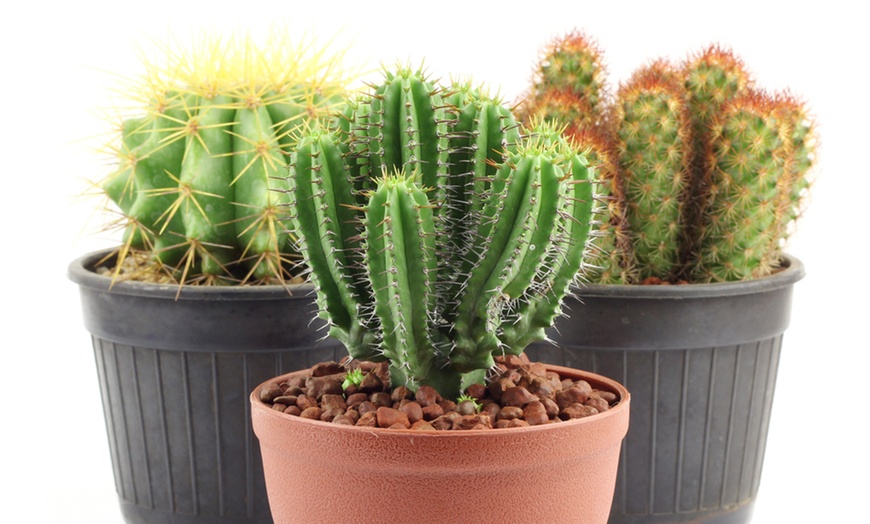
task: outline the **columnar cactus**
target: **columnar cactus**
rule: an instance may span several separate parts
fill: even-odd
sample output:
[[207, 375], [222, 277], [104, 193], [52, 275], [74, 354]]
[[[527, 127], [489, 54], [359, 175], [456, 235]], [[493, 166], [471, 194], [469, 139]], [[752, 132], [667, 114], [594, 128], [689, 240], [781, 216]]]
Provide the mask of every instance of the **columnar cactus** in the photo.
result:
[[531, 118], [542, 118], [546, 120], [557, 120], [576, 127], [595, 123], [601, 116], [607, 103], [606, 72], [600, 51], [593, 40], [580, 32], [573, 32], [561, 37], [557, 38], [545, 49], [534, 73], [533, 86], [521, 105], [521, 111], [526, 122]]
[[770, 273], [779, 264], [779, 242], [784, 236], [786, 225], [796, 217], [801, 194], [806, 185], [804, 176], [811, 161], [810, 126], [806, 123], [805, 112], [790, 98], [770, 96], [762, 92], [752, 91], [726, 103], [716, 118], [713, 128], [709, 199], [704, 212], [706, 219], [701, 225], [699, 260], [695, 268], [695, 279], [703, 281], [727, 281], [753, 278]]
[[[616, 252], [593, 260], [599, 270], [585, 273], [594, 283], [634, 283], [650, 281], [721, 281], [761, 277], [773, 270], [781, 259], [781, 246], [800, 210], [809, 185], [807, 173], [813, 163], [815, 142], [813, 126], [805, 107], [792, 97], [759, 95], [742, 62], [730, 50], [713, 45], [688, 58], [677, 71], [660, 60], [640, 70], [620, 88], [612, 107], [608, 95], [600, 93], [604, 79], [572, 73], [581, 64], [600, 63], [600, 53], [584, 38], [568, 35], [564, 45], [551, 45], [541, 62], [529, 99], [520, 104], [529, 118], [538, 117], [565, 124], [564, 134], [589, 153], [590, 161], [599, 166], [598, 200], [608, 204], [599, 208], [610, 216], [596, 232], [599, 253]], [[566, 90], [567, 78], [585, 80], [587, 85]], [[737, 139], [738, 124], [748, 126]], [[594, 112], [588, 111], [590, 100], [597, 101]], [[752, 176], [745, 169], [762, 169]], [[754, 132], [755, 145], [747, 137]], [[603, 71], [600, 65], [589, 70]]]
[[142, 115], [123, 121], [117, 169], [101, 184], [108, 196], [121, 210], [126, 241], [119, 252], [119, 263], [133, 251], [146, 251], [145, 258], [165, 269], [164, 274], [180, 283], [280, 283], [291, 279], [291, 268], [297, 264], [282, 218], [286, 194], [275, 190], [286, 188], [284, 170], [301, 124], [312, 119], [327, 118], [329, 104], [342, 99], [343, 85], [334, 75], [335, 60], [286, 45], [258, 48], [250, 39], [244, 42], [211, 43], [191, 53], [171, 53], [167, 66], [152, 69], [143, 84], [149, 102]]
[[617, 176], [614, 131], [612, 127], [612, 110], [602, 53], [593, 39], [583, 33], [575, 31], [555, 39], [544, 49], [535, 69], [532, 87], [518, 105], [522, 121], [528, 126], [534, 126], [538, 122], [553, 123], [563, 127], [562, 134], [573, 142], [574, 146], [585, 153], [598, 175], [595, 186], [596, 204], [594, 211], [597, 220], [588, 258], [588, 270], [584, 273], [591, 281], [605, 283], [629, 283], [635, 280], [633, 253], [625, 248], [630, 243], [626, 220], [626, 203], [622, 179]]
[[[539, 340], [559, 310], [559, 303], [581, 266], [590, 227], [591, 189], [585, 158], [546, 128], [538, 137], [520, 138], [510, 111], [470, 86], [455, 86], [446, 91], [427, 81], [423, 73], [400, 67], [365, 99], [352, 102], [361, 112], [347, 111], [334, 132], [316, 128], [306, 133], [293, 155], [289, 181], [291, 218], [317, 291], [322, 316], [330, 322], [330, 333], [345, 343], [354, 358], [389, 359], [392, 382], [415, 388], [422, 384], [432, 385], [443, 394], [455, 396], [466, 380], [478, 380], [493, 363], [494, 353], [520, 353], [531, 340]], [[353, 179], [361, 160], [363, 165], [383, 166], [372, 185]]]
[[627, 219], [640, 281], [652, 277], [674, 279], [681, 271], [680, 253], [684, 234], [684, 205], [691, 187], [690, 171], [691, 127], [688, 105], [680, 74], [666, 62], [657, 61], [639, 70], [618, 91], [616, 109], [618, 168], [622, 176], [628, 202]]

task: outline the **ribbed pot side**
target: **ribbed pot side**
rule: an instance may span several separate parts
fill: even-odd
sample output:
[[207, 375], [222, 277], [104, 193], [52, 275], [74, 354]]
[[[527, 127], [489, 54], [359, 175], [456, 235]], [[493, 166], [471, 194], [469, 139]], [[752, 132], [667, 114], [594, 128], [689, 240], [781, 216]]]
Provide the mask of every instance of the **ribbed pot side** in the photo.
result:
[[790, 319], [793, 285], [805, 275], [799, 260], [788, 257], [784, 269], [771, 277], [748, 282], [678, 286], [587, 286], [577, 290], [577, 297], [569, 301], [569, 316], [560, 320], [549, 334], [556, 345], [538, 344], [526, 351], [533, 360], [580, 368], [615, 378], [632, 391], [631, 426], [624, 440], [610, 524], [653, 524], [682, 522], [728, 524], [748, 523], [759, 486], [783, 336]]
[[252, 387], [272, 376], [342, 357], [344, 350], [337, 341], [323, 338], [322, 323], [310, 323], [315, 311], [311, 286], [207, 287], [184, 287], [179, 296], [177, 286], [126, 282], [111, 284], [111, 279], [94, 273], [91, 268], [109, 252], [97, 252], [78, 259], [69, 266], [69, 278], [79, 285], [85, 325], [92, 336], [113, 471], [122, 513], [128, 523], [198, 524], [272, 523], [266, 495], [259, 449], [251, 427], [248, 395]]
[[620, 446], [628, 427], [629, 393], [618, 383], [600, 376], [553, 366], [549, 368], [573, 379], [584, 378], [594, 386], [616, 392], [622, 401], [611, 409], [596, 416], [559, 423], [500, 430], [437, 431], [390, 430], [337, 425], [295, 417], [271, 409], [259, 400], [259, 386], [251, 395], [253, 423], [261, 445], [269, 497], [276, 522], [434, 523], [449, 522], [561, 522], [606, 523], [612, 499]]

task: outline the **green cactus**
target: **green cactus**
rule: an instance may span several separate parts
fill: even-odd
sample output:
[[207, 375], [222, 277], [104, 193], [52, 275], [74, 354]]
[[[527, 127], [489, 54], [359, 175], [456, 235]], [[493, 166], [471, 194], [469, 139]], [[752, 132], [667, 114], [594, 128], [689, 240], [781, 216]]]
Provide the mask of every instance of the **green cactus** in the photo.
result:
[[593, 226], [593, 237], [590, 244], [588, 267], [583, 276], [586, 281], [603, 284], [630, 284], [636, 281], [636, 264], [631, 244], [632, 240], [628, 224], [628, 204], [625, 193], [625, 182], [617, 170], [615, 135], [610, 128], [605, 126], [574, 128], [569, 126], [561, 133], [579, 150], [585, 152], [590, 168], [594, 169], [596, 174], [594, 187], [595, 199], [593, 214], [596, 220]]
[[160, 69], [151, 68], [143, 84], [150, 102], [143, 115], [123, 121], [120, 145], [117, 149], [118, 167], [101, 185], [125, 218], [125, 237], [116, 271], [120, 271], [125, 258], [141, 253], [138, 257], [159, 266], [165, 274], [180, 284], [280, 283], [289, 282], [298, 260], [283, 222], [286, 193], [285, 170], [289, 152], [305, 121], [328, 118], [329, 106], [343, 99], [343, 82], [327, 73], [335, 60], [316, 53], [313, 58], [299, 48], [284, 44], [260, 49], [249, 39], [243, 41], [209, 42], [190, 52], [167, 51], [170, 63]]
[[528, 123], [533, 118], [541, 118], [548, 121], [552, 120], [565, 125], [594, 125], [601, 116], [607, 103], [606, 70], [603, 63], [601, 53], [594, 41], [582, 33], [575, 31], [553, 40], [544, 51], [535, 71], [535, 79], [530, 93], [525, 97], [520, 109], [524, 122]]
[[618, 163], [628, 201], [627, 218], [640, 280], [653, 277], [669, 280], [676, 278], [681, 270], [680, 259], [684, 212], [683, 204], [691, 186], [690, 171], [691, 126], [686, 98], [680, 75], [667, 62], [657, 61], [635, 72], [629, 82], [620, 88], [617, 98]]
[[795, 207], [805, 185], [804, 177], [811, 161], [811, 126], [804, 123], [806, 112], [791, 99], [774, 97], [759, 91], [751, 91], [725, 104], [715, 121], [711, 156], [710, 191], [705, 210], [705, 220], [701, 225], [699, 260], [695, 268], [695, 280], [707, 282], [717, 282], [757, 278], [771, 273], [779, 264], [781, 243], [787, 223], [796, 217]]
[[[432, 385], [446, 396], [457, 397], [463, 383], [480, 379], [498, 353], [522, 351], [528, 342], [541, 339], [558, 311], [560, 301], [579, 270], [590, 229], [591, 185], [584, 157], [544, 128], [540, 137], [521, 139], [512, 114], [495, 100], [466, 84], [445, 90], [428, 82], [422, 72], [402, 68], [388, 73], [367, 99], [352, 101], [333, 131], [315, 127], [304, 135], [292, 157], [289, 186], [291, 218], [318, 294], [321, 316], [329, 321], [331, 334], [345, 343], [354, 358], [389, 359], [392, 382], [414, 388], [422, 384]], [[354, 187], [371, 187], [356, 180], [361, 165], [384, 166], [371, 188], [360, 192]], [[416, 149], [416, 153], [400, 156], [399, 152]], [[386, 136], [415, 138], [404, 141]]]

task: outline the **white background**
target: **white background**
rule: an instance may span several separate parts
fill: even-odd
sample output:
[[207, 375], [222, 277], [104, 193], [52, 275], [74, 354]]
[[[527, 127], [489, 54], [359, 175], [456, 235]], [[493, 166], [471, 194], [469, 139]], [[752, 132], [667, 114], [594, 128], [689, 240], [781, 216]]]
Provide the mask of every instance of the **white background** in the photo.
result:
[[703, 2], [491, 2], [286, 2], [204, 2], [195, 8], [183, 2], [40, 3], [19, 2], [4, 8], [0, 31], [0, 100], [3, 104], [0, 149], [0, 202], [3, 288], [0, 341], [0, 513], [4, 522], [120, 523], [90, 341], [81, 321], [77, 289], [65, 276], [67, 263], [85, 252], [115, 244], [90, 217], [95, 202], [75, 198], [88, 187], [83, 181], [105, 174], [104, 159], [90, 149], [110, 127], [101, 115], [117, 76], [130, 77], [143, 72], [135, 49], [151, 50], [151, 40], [241, 29], [257, 34], [274, 25], [302, 33], [307, 28], [326, 39], [342, 28], [343, 39], [355, 41], [351, 54], [372, 64], [423, 60], [435, 77], [467, 75], [496, 87], [510, 100], [526, 87], [538, 49], [555, 36], [577, 26], [598, 40], [605, 53], [614, 85], [647, 60], [662, 56], [678, 59], [715, 41], [731, 46], [743, 58], [762, 86], [773, 89], [789, 88], [812, 104], [823, 142], [812, 204], [788, 250], [806, 263], [807, 277], [796, 286], [792, 325], [786, 336], [755, 523], [812, 522], [869, 522], [865, 505], [870, 488], [866, 424], [868, 409], [863, 402], [870, 348], [862, 327], [867, 327], [866, 220], [870, 187], [867, 144], [870, 133], [867, 17], [842, 2], [717, 2], [715, 10]]

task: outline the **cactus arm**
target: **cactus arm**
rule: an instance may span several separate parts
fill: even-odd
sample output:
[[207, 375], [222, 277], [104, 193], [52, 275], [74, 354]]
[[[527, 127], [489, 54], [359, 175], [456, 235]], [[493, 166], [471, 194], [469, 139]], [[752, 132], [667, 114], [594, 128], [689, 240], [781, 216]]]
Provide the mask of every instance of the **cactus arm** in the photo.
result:
[[789, 135], [782, 132], [782, 122], [777, 113], [775, 102], [764, 93], [753, 92], [731, 101], [719, 116], [713, 143], [711, 199], [706, 210], [706, 220], [701, 231], [700, 259], [696, 274], [697, 280], [709, 282], [740, 280], [759, 277], [769, 273], [778, 264], [776, 245], [781, 229], [779, 225], [778, 191], [785, 176], [792, 147]]
[[330, 335], [343, 342], [354, 358], [373, 358], [373, 333], [369, 330], [363, 315], [363, 305], [357, 287], [359, 276], [353, 270], [351, 256], [359, 247], [359, 236], [354, 226], [360, 219], [343, 157], [343, 152], [331, 135], [321, 132], [312, 132], [303, 136], [292, 156], [288, 186], [290, 218], [299, 239], [299, 246], [310, 270], [310, 280], [315, 284], [321, 316], [330, 322]]
[[516, 310], [502, 324], [500, 337], [509, 353], [519, 354], [532, 342], [546, 340], [545, 329], [551, 326], [557, 317], [561, 315], [561, 301], [568, 293], [580, 270], [589, 240], [593, 202], [593, 184], [594, 172], [587, 167], [588, 162], [584, 156], [570, 153], [570, 171], [560, 185], [560, 214], [562, 218], [554, 233], [547, 259], [538, 275], [538, 282], [531, 293], [521, 299]]
[[232, 158], [233, 136], [228, 132], [231, 128], [236, 111], [232, 97], [221, 95], [211, 99], [203, 98], [199, 101], [197, 114], [188, 123], [187, 149], [182, 163], [179, 184], [186, 199], [181, 209], [182, 218], [187, 238], [199, 254], [202, 275], [227, 275], [226, 264], [232, 260], [235, 231], [232, 223], [235, 217]]
[[[443, 201], [442, 194], [446, 185], [446, 176], [448, 153], [448, 140], [446, 134], [446, 116], [443, 102], [439, 90], [426, 80], [421, 72], [413, 72], [408, 69], [401, 69], [396, 75], [388, 74], [385, 83], [379, 87], [372, 101], [372, 117], [369, 125], [373, 148], [369, 149], [370, 158], [382, 157], [383, 166], [387, 169], [412, 171], [418, 169], [422, 186], [436, 190], [431, 201]], [[376, 160], [372, 162], [373, 175], [380, 176], [379, 167]]]
[[435, 353], [429, 330], [435, 299], [435, 283], [437, 279], [437, 259], [435, 251], [435, 229], [432, 208], [426, 195], [420, 188], [400, 174], [383, 178], [370, 198], [366, 213], [367, 264], [374, 294], [375, 313], [381, 320], [383, 334], [382, 347], [384, 356], [390, 360], [399, 380], [415, 387], [426, 380], [432, 367]]
[[627, 220], [633, 235], [634, 255], [639, 268], [638, 278], [657, 277], [663, 279], [675, 279], [681, 272], [681, 248], [684, 236], [684, 205], [691, 183], [690, 161], [691, 135], [691, 123], [683, 85], [676, 73], [666, 63], [656, 62], [634, 74], [628, 84], [620, 88], [618, 110], [619, 114], [618, 143], [619, 165], [624, 177], [626, 194], [630, 204], [627, 210]]
[[[468, 274], [473, 264], [473, 256], [469, 256], [470, 250], [477, 242], [477, 228], [484, 203], [490, 193], [491, 180], [496, 177], [497, 166], [504, 160], [504, 156], [519, 143], [520, 139], [517, 123], [511, 112], [495, 99], [490, 98], [468, 84], [452, 86], [450, 95], [444, 99], [456, 113], [456, 122], [449, 136], [449, 181], [446, 193], [446, 209], [441, 216], [445, 218], [444, 241], [454, 247], [446, 254], [444, 264], [453, 273], [459, 276]], [[455, 319], [456, 296], [461, 292], [461, 282], [448, 282], [443, 294], [447, 298], [443, 315], [449, 323]]]
[[[546, 252], [548, 240], [537, 236], [543, 228], [537, 227], [551, 221], [557, 210], [559, 170], [540, 155], [529, 154], [524, 156], [514, 156], [499, 169], [493, 190], [499, 189], [498, 197], [488, 199], [480, 232], [486, 236], [484, 242], [475, 253], [480, 260], [472, 269], [457, 308], [456, 330], [456, 347], [451, 357], [456, 368], [462, 372], [488, 366], [492, 361], [492, 353], [500, 344], [495, 331], [500, 321], [500, 302], [518, 297], [523, 283], [531, 283], [540, 260]], [[540, 245], [530, 250], [530, 239], [541, 239]]]

